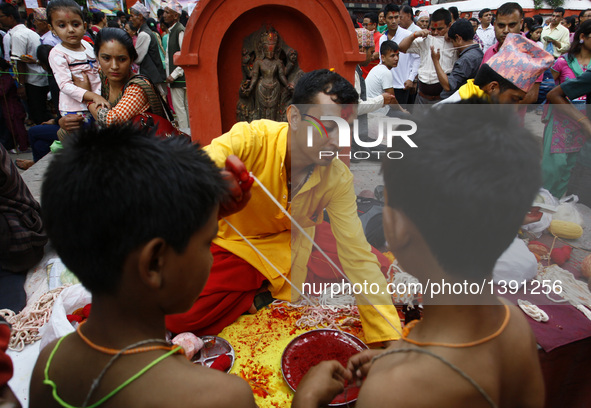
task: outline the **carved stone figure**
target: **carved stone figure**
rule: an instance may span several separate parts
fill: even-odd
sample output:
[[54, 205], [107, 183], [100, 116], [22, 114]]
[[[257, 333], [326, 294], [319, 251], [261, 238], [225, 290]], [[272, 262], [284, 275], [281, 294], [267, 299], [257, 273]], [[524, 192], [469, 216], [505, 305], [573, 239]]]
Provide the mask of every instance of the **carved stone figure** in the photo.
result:
[[243, 76], [239, 91], [239, 100], [237, 106], [237, 120], [242, 121], [250, 121], [258, 119], [268, 119], [280, 121], [286, 120], [286, 108], [296, 82], [304, 73], [299, 67], [297, 59], [297, 51], [285, 45], [276, 30], [272, 27], [263, 27], [245, 39], [242, 51], [242, 72]]

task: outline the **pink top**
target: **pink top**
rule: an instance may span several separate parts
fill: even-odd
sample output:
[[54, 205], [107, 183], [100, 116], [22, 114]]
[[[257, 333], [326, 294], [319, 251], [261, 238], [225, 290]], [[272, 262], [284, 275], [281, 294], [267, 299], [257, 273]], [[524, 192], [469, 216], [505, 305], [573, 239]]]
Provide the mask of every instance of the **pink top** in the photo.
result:
[[83, 99], [86, 90], [75, 85], [72, 80], [72, 75], [78, 78], [82, 78], [82, 74], [86, 73], [90, 82], [92, 91], [98, 95], [101, 95], [101, 83], [98, 71], [98, 65], [91, 45], [83, 39], [81, 42], [85, 49], [84, 51], [73, 51], [66, 48], [61, 44], [56, 45], [51, 51], [49, 55], [49, 63], [53, 72], [57, 84], [60, 89], [59, 106], [59, 111], [75, 112], [88, 110], [87, 106]]
[[574, 73], [568, 64], [564, 57], [559, 57], [554, 64], [551, 69], [556, 72], [560, 74], [556, 81], [556, 85], [560, 85], [568, 79], [575, 79], [576, 77]]

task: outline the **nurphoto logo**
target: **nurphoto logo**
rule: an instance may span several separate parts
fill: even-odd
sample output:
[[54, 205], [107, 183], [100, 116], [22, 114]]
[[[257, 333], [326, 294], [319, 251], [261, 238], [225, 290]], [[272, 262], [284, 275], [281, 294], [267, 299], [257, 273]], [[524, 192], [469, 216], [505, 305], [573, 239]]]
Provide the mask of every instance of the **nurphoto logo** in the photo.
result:
[[[351, 132], [350, 124], [346, 119], [336, 116], [321, 116], [320, 119], [304, 113], [305, 121], [309, 123], [307, 130], [307, 147], [313, 147], [314, 135], [314, 130], [317, 130], [321, 138], [330, 138], [323, 122], [328, 121], [334, 121], [338, 130], [338, 146], [341, 148], [351, 147], [351, 134], [356, 144], [364, 148], [372, 148], [372, 152], [378, 154], [379, 159], [381, 154], [391, 159], [399, 159], [403, 158], [403, 153], [399, 151], [387, 150], [380, 151], [376, 148], [383, 145], [385, 139], [387, 149], [392, 149], [394, 137], [399, 137], [412, 148], [418, 147], [410, 137], [417, 131], [417, 126], [415, 122], [405, 119], [390, 117], [378, 118], [378, 134], [376, 140], [364, 141], [359, 137], [359, 123], [358, 119], [353, 119], [353, 131]], [[321, 150], [319, 153], [319, 158], [335, 156], [346, 156], [360, 160], [365, 160], [370, 158], [370, 153], [366, 151], [357, 151], [353, 153], [340, 154], [331, 150]]]

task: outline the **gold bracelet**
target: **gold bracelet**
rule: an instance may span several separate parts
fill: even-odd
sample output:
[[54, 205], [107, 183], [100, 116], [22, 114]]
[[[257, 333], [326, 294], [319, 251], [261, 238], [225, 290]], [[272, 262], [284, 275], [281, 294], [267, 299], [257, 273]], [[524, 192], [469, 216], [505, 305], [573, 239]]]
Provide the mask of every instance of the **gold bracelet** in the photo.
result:
[[586, 119], [588, 118], [585, 116], [583, 116], [581, 117], [576, 121], [580, 123], [581, 122]]

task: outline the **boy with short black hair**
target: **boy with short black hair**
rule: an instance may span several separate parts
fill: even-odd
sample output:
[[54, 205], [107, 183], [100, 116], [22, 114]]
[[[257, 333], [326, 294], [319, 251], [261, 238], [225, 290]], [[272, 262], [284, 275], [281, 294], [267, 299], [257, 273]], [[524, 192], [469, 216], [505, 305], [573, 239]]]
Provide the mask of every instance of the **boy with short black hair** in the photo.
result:
[[[380, 50], [381, 62], [370, 71], [365, 81], [366, 85], [367, 98], [374, 98], [386, 93], [390, 93], [395, 99], [394, 84], [391, 71], [398, 66], [399, 58], [399, 50], [397, 42], [387, 40], [381, 43]], [[375, 112], [386, 115], [388, 113], [389, 107], [386, 106]], [[399, 111], [405, 111], [396, 99], [393, 104]]]
[[226, 192], [226, 186], [218, 169], [200, 148], [181, 138], [158, 140], [135, 128], [117, 126], [101, 130], [89, 129], [72, 138], [50, 163], [42, 188], [43, 216], [50, 240], [64, 263], [93, 295], [91, 316], [75, 333], [50, 344], [42, 350], [32, 376], [30, 390], [30, 407], [85, 406], [124, 407], [170, 406], [254, 407], [255, 403], [249, 385], [237, 377], [192, 364], [173, 346], [165, 340], [165, 315], [187, 311], [205, 285], [212, 262], [210, 245], [217, 232], [218, 204]]
[[[383, 166], [387, 204], [384, 210], [384, 231], [391, 249], [404, 270], [413, 275], [425, 286], [429, 282], [481, 282], [490, 280], [495, 262], [512, 241], [541, 184], [538, 143], [529, 132], [520, 126], [510, 111], [499, 106], [480, 105], [481, 112], [464, 116], [461, 121], [449, 120], [457, 106], [446, 106], [441, 110], [433, 110], [416, 119], [418, 130], [412, 137], [418, 148], [400, 146], [405, 158], [398, 160], [385, 160]], [[485, 289], [481, 295], [472, 296], [468, 293], [424, 296], [424, 318], [404, 328], [401, 340], [386, 350], [369, 350], [351, 358], [346, 369], [334, 361], [321, 363], [299, 383], [293, 407], [312, 407], [328, 401], [342, 390], [344, 379], [365, 378], [355, 406], [372, 408], [399, 406], [428, 407], [440, 406], [467, 407], [542, 407], [544, 402], [544, 384], [538, 359], [535, 339], [523, 314], [516, 306], [506, 304]], [[473, 231], [477, 229], [487, 231], [474, 240]], [[392, 383], [406, 392], [391, 392]]]

